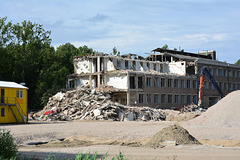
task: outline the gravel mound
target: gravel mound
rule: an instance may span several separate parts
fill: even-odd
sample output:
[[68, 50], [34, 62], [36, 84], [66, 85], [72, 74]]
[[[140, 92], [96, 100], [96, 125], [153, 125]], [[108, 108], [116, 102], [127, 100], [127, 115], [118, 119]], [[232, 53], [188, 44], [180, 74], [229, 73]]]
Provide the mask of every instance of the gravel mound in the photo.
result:
[[200, 116], [188, 122], [190, 125], [208, 127], [234, 127], [239, 128], [240, 126], [240, 90], [238, 90], [230, 93], [221, 100], [218, 103], [211, 107], [204, 113]]
[[154, 148], [162, 146], [162, 143], [166, 141], [176, 141], [176, 145], [182, 145], [197, 144], [201, 144], [199, 141], [190, 134], [189, 133], [188, 131], [179, 125], [171, 125], [171, 126], [164, 128], [158, 132], [151, 138], [149, 142], [146, 143], [146, 146], [149, 147], [154, 147]]

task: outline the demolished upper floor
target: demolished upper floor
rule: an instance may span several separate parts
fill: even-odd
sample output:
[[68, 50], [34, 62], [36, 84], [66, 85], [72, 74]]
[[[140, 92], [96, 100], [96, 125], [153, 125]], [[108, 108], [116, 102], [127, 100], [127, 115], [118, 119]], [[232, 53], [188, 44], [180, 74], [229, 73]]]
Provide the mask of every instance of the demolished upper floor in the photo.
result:
[[198, 65], [208, 65], [228, 67], [236, 67], [240, 69], [240, 66], [235, 65], [222, 62], [216, 60], [216, 51], [202, 51], [197, 54], [181, 51], [172, 50], [166, 49], [158, 48], [152, 51], [155, 53], [149, 55], [145, 58], [136, 54], [127, 54], [119, 56], [110, 55], [106, 54], [95, 53], [89, 56], [77, 57], [74, 58], [74, 74], [79, 75], [83, 74], [106, 73], [119, 70], [124, 70], [140, 72], [151, 72], [171, 74], [182, 75], [182, 76], [191, 75], [195, 75], [199, 73], [198, 69]]

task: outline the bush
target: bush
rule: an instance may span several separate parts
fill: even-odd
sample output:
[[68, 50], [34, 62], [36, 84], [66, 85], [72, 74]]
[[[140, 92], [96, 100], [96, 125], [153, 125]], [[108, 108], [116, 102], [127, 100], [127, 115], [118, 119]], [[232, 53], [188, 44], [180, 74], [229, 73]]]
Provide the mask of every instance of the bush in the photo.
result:
[[0, 128], [0, 159], [8, 159], [15, 158], [17, 155], [17, 144], [16, 146], [15, 141], [13, 137], [10, 133], [10, 131], [2, 130]]

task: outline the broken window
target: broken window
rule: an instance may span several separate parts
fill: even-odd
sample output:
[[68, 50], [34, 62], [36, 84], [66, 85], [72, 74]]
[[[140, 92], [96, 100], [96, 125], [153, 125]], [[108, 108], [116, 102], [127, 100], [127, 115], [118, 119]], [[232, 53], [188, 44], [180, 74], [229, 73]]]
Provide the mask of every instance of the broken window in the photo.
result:
[[140, 62], [139, 70], [140, 69], [141, 70], [145, 70], [143, 64], [143, 62]]
[[150, 69], [150, 64], [151, 63], [147, 62], [147, 68]]
[[164, 65], [160, 64], [160, 72], [163, 72], [163, 66]]
[[161, 94], [161, 103], [164, 103], [162, 104], [166, 103], [166, 94]]
[[181, 103], [184, 104], [185, 104], [185, 95], [181, 95]]
[[130, 89], [135, 89], [135, 76], [130, 76]]
[[165, 78], [161, 78], [161, 87], [165, 87], [165, 82], [166, 84], [165, 79]]
[[168, 87], [171, 88], [172, 88], [173, 84], [172, 86], [172, 79], [168, 79]]
[[154, 87], [159, 87], [159, 78], [158, 77], [154, 77]]
[[174, 79], [174, 86], [175, 88], [179, 88], [179, 80], [178, 79]]
[[154, 103], [157, 104], [159, 103], [159, 94], [154, 94]]
[[94, 67], [93, 71], [96, 72], [98, 71], [97, 58], [93, 58], [93, 69]]
[[167, 56], [169, 55], [165, 56], [166, 57], [166, 61], [171, 62], [171, 56]]
[[120, 68], [121, 68], [121, 61], [119, 60], [117, 60], [117, 67]]
[[139, 89], [143, 88], [143, 78], [144, 77], [140, 76], [138, 78], [138, 88], [141, 88]]
[[133, 63], [132, 68], [134, 70], [136, 70], [136, 62], [134, 61], [132, 61], [132, 65]]
[[185, 80], [181, 80], [181, 88], [185, 88]]
[[178, 104], [179, 102], [179, 95], [175, 95], [175, 104]]
[[187, 95], [187, 104], [191, 104], [192, 100], [191, 102], [191, 95]]
[[173, 96], [172, 95], [168, 95], [168, 103], [171, 104], [173, 103]]
[[153, 65], [153, 70], [155, 70], [156, 72], [157, 68], [155, 62]]
[[152, 102], [152, 95], [151, 94], [147, 94], [147, 104], [151, 104]]
[[102, 75], [100, 77], [100, 84], [104, 84], [104, 79]]
[[195, 73], [195, 66], [193, 65], [189, 66], [187, 66], [186, 69], [186, 73], [190, 75], [194, 75]]
[[125, 98], [121, 98], [120, 101], [121, 104], [126, 105], [127, 103], [127, 99]]
[[151, 87], [152, 85], [152, 81], [151, 77], [147, 77], [147, 79], [146, 83], [148, 83], [146, 85], [147, 87]]
[[127, 59], [125, 62], [125, 69], [129, 69], [129, 65]]
[[145, 96], [143, 94], [139, 94], [139, 99], [138, 97], [139, 103], [144, 103], [143, 97]]
[[191, 88], [191, 80], [187, 80], [187, 88]]
[[[103, 71], [104, 69], [104, 62], [103, 58], [100, 58], [100, 71]], [[87, 66], [86, 65], [86, 67], [87, 67]]]

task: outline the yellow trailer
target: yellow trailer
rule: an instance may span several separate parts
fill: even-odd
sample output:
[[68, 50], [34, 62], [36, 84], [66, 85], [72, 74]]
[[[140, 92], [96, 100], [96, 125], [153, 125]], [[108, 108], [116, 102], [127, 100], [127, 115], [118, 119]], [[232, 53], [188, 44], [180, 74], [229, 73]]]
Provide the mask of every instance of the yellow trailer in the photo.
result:
[[0, 81], [0, 123], [27, 123], [27, 118], [28, 114], [27, 107], [28, 107], [27, 103], [28, 99], [27, 96], [27, 92], [28, 88], [24, 86], [14, 82]]

